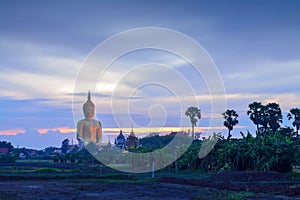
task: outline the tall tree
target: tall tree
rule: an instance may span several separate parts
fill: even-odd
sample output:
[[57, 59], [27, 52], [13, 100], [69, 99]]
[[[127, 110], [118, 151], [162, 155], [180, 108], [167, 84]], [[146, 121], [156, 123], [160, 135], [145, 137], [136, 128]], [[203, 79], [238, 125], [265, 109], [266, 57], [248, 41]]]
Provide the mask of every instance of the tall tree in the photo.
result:
[[280, 123], [282, 123], [282, 114], [281, 110], [279, 106], [279, 104], [275, 103], [270, 103], [266, 105], [265, 117], [267, 118], [269, 128], [275, 133], [280, 127]]
[[288, 117], [288, 121], [289, 120], [293, 119], [294, 121], [293, 120], [292, 125], [296, 128], [297, 136], [296, 134], [297, 138], [299, 137], [298, 133], [300, 128], [300, 109], [298, 108], [294, 108], [292, 109], [291, 109], [287, 116]]
[[67, 153], [69, 145], [69, 139], [66, 139], [62, 141], [61, 150], [62, 153], [65, 154]]
[[259, 125], [262, 124], [262, 115], [261, 113], [263, 109], [263, 104], [262, 106], [261, 102], [254, 102], [250, 104], [249, 105], [249, 110], [247, 111], [247, 115], [251, 116], [250, 117], [250, 118], [256, 126], [257, 128], [257, 132], [259, 135], [260, 131]]
[[227, 140], [229, 140], [232, 135], [231, 136], [231, 131], [232, 131], [234, 126], [239, 122], [237, 118], [239, 117], [239, 116], [235, 110], [227, 110], [223, 113], [222, 114], [225, 120], [224, 122], [224, 126], [228, 128], [228, 135]]
[[194, 140], [194, 127], [196, 126], [198, 119], [197, 121], [197, 117], [199, 119], [201, 119], [201, 110], [196, 107], [190, 106], [192, 107], [187, 108], [186, 113], [185, 111], [185, 115], [189, 117], [190, 119], [190, 120], [192, 127], [192, 137]]
[[249, 109], [247, 112], [248, 115], [250, 115], [250, 118], [257, 127], [257, 134], [259, 135], [262, 133], [267, 134], [270, 129], [274, 132], [280, 128], [280, 123], [282, 123], [282, 113], [278, 103], [268, 103], [267, 105], [263, 105], [259, 102], [254, 102], [250, 104], [249, 105]]

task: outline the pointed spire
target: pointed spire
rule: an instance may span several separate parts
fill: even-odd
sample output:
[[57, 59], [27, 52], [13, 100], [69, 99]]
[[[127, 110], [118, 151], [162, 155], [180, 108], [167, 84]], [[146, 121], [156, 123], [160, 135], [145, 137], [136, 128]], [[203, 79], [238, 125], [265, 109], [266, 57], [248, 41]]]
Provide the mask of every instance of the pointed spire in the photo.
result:
[[111, 148], [112, 146], [110, 139], [110, 136], [109, 138], [109, 142], [108, 140], [107, 146]]
[[132, 126], [131, 133], [133, 134], [134, 133], [133, 130], [133, 124], [132, 122]]
[[90, 90], [89, 92], [88, 90], [88, 97], [87, 97], [90, 102], [91, 99]]

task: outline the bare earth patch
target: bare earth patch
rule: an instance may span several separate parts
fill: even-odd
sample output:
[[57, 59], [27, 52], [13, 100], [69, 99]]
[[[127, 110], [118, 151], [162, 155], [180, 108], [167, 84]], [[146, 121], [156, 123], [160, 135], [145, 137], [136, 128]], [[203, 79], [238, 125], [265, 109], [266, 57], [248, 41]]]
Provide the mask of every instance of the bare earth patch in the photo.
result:
[[[107, 200], [114, 199], [137, 199], [141, 200], [154, 199], [181, 199], [206, 199], [220, 199], [225, 200], [227, 196], [230, 192], [225, 190], [219, 190], [211, 188], [205, 188], [197, 186], [179, 184], [155, 182], [136, 183], [132, 182], [116, 183], [108, 182], [86, 181], [81, 182], [79, 181], [7, 181], [3, 182], [0, 182], [0, 199], [10, 200], [11, 199], [23, 200], [28, 199], [34, 200], [41, 199], [49, 200], [60, 199], [70, 200], [81, 199], [88, 200], [103, 199]], [[289, 197], [267, 195], [265, 194], [255, 194], [252, 196], [243, 199], [275, 199], [297, 199]]]
[[165, 183], [158, 183], [154, 182], [146, 183], [117, 183], [95, 182], [82, 182], [72, 181], [68, 182], [62, 181], [57, 182], [41, 181], [20, 181], [14, 182], [0, 182], [0, 192], [3, 199], [27, 199], [71, 199], [84, 199], [88, 200], [101, 199], [173, 199], [200, 199], [198, 197], [205, 189], [201, 190], [194, 186]]
[[[293, 178], [277, 172], [253, 172], [249, 171], [237, 172], [226, 172], [214, 175], [210, 174], [199, 174], [191, 172], [185, 173], [171, 173], [167, 172], [157, 173], [155, 180], [149, 179], [150, 175], [140, 175], [121, 173], [115, 172], [108, 168], [96, 166], [74, 165], [67, 163], [63, 165], [52, 163], [14, 163], [0, 165], [0, 200], [36, 200], [40, 199], [51, 200], [57, 199], [70, 200], [83, 199], [87, 200], [104, 199], [134, 199], [138, 200], [151, 199], [176, 199], [209, 200], [226, 200], [243, 199], [252, 200], [256, 199], [267, 200], [285, 200], [300, 199], [300, 181], [299, 177]], [[50, 172], [45, 172], [45, 169], [57, 169]]]

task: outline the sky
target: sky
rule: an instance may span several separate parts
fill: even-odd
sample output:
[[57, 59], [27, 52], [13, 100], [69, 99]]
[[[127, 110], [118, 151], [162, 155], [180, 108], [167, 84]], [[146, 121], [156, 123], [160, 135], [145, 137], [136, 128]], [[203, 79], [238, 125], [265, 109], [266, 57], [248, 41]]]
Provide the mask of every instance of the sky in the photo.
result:
[[[237, 137], [240, 131], [255, 133], [255, 128], [246, 113], [249, 104], [255, 101], [266, 103], [273, 102], [279, 103], [284, 115], [282, 126], [291, 126], [291, 122], [287, 120], [286, 115], [291, 108], [300, 107], [299, 79], [300, 75], [300, 2], [295, 0], [230, 1], [136, 1], [132, 0], [122, 1], [0, 1], [0, 140], [10, 141], [15, 146], [40, 149], [50, 146], [60, 146], [63, 138], [74, 138], [77, 118], [73, 118], [74, 112], [82, 115], [81, 106], [86, 100], [87, 92], [92, 91], [92, 99], [96, 105], [96, 117], [101, 123], [107, 136], [111, 141], [120, 127], [129, 128], [133, 125], [138, 133], [143, 131], [145, 127], [172, 127], [161, 131], [177, 130], [176, 127], [187, 129], [190, 125], [189, 119], [184, 116], [185, 107], [180, 107], [179, 98], [187, 99], [183, 105], [189, 105], [189, 93], [184, 89], [189, 85], [195, 93], [196, 103], [201, 108], [202, 114], [197, 130], [203, 132], [208, 129], [211, 118], [222, 118], [221, 111], [211, 113], [210, 93], [204, 78], [197, 76], [190, 64], [174, 54], [156, 49], [145, 49], [131, 52], [118, 58], [111, 66], [101, 81], [94, 88], [81, 87], [80, 91], [75, 88], [78, 81], [78, 75], [90, 55], [97, 57], [97, 66], [101, 66], [101, 56], [96, 53], [97, 46], [115, 35], [133, 29], [147, 27], [158, 27], [177, 31], [191, 38], [203, 47], [219, 71], [224, 85], [227, 108], [236, 110], [239, 115], [239, 124], [233, 131], [233, 135]], [[226, 136], [226, 130], [221, 123], [218, 127]], [[120, 48], [123, 44], [116, 44], [111, 51]], [[84, 80], [88, 82], [92, 71]], [[97, 68], [94, 75], [99, 76]]]

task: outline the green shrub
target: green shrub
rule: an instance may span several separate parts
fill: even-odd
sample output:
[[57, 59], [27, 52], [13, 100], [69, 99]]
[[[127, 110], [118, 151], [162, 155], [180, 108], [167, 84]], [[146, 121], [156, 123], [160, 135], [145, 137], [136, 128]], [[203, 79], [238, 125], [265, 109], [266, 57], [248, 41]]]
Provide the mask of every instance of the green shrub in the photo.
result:
[[51, 173], [60, 172], [60, 170], [55, 168], [39, 168], [37, 169], [36, 169], [32, 172], [38, 172], [47, 173]]
[[230, 200], [242, 200], [246, 198], [253, 197], [253, 193], [247, 192], [239, 192], [241, 193], [237, 193], [229, 194], [227, 199]]
[[5, 153], [7, 154], [0, 154], [0, 163], [14, 163], [15, 161], [15, 157], [9, 153]]
[[295, 164], [297, 155], [299, 155], [299, 149], [295, 143], [289, 137], [281, 135], [278, 131], [274, 133], [270, 131], [269, 135], [263, 138], [259, 137], [254, 138], [248, 131], [247, 137], [242, 133], [242, 139], [232, 139], [228, 141], [224, 140], [218, 141], [214, 149], [207, 157], [202, 160], [202, 162], [209, 160], [209, 164], [204, 165], [207, 170], [221, 170], [225, 168], [238, 171], [244, 170], [271, 171], [287, 172], [291, 172], [293, 164]]

